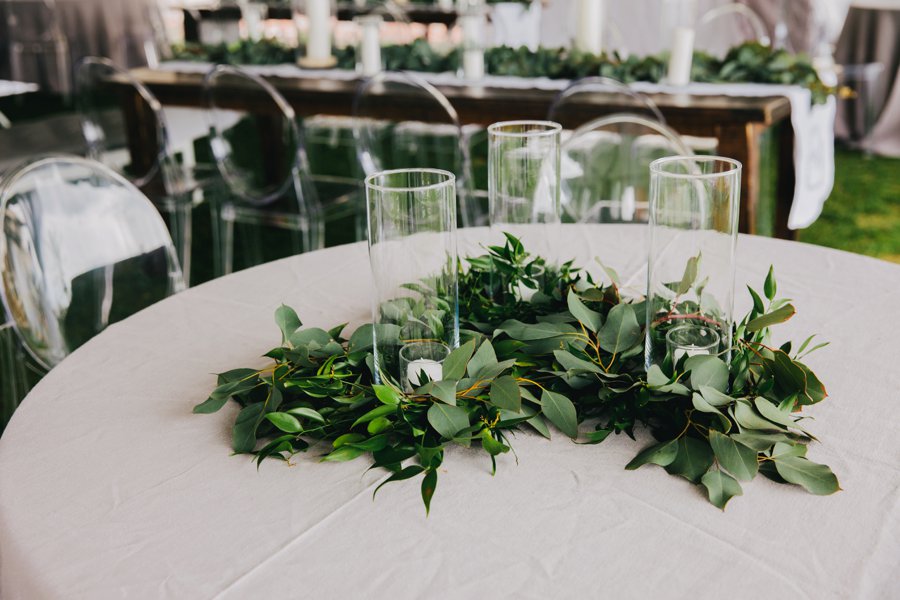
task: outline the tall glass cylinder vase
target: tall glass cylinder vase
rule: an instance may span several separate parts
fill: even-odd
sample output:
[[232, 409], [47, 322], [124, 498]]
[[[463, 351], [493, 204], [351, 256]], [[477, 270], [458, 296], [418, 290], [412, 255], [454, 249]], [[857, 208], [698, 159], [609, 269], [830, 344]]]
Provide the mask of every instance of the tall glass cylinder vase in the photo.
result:
[[455, 176], [450, 172], [434, 169], [401, 169], [376, 173], [366, 179], [369, 251], [373, 282], [373, 335], [376, 381], [390, 381], [408, 391], [427, 381], [441, 379], [441, 363], [451, 349], [459, 345], [458, 291], [457, 287], [458, 267], [456, 232], [456, 203]]
[[732, 340], [735, 263], [742, 165], [733, 159], [710, 156], [661, 158], [651, 163], [647, 319], [645, 354], [647, 368], [654, 364], [681, 367], [686, 358], [700, 354], [714, 354], [730, 362]]
[[560, 221], [560, 149], [561, 125], [547, 121], [511, 121], [494, 123], [488, 129], [489, 142], [488, 171], [490, 225], [497, 233], [492, 237], [502, 243], [501, 231], [513, 234], [523, 242], [527, 251], [551, 259], [552, 246], [550, 242]]

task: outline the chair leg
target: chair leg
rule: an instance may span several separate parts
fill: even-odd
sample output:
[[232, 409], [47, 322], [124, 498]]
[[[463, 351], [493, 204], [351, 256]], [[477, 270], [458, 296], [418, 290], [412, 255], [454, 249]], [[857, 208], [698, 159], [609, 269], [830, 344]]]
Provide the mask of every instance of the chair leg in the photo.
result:
[[171, 211], [172, 229], [177, 253], [182, 269], [183, 277], [186, 285], [190, 286], [192, 247], [192, 231], [193, 205], [187, 198], [176, 198]]

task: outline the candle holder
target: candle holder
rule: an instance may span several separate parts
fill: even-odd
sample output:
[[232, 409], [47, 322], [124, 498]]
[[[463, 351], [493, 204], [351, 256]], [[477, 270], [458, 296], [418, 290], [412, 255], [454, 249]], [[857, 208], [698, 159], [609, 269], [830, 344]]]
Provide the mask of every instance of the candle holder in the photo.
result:
[[408, 393], [430, 381], [440, 381], [443, 376], [443, 362], [450, 353], [450, 349], [446, 344], [434, 342], [409, 342], [401, 347], [399, 353], [401, 378], [404, 389]]
[[381, 52], [381, 30], [384, 20], [381, 15], [372, 14], [354, 17], [354, 22], [357, 26], [358, 36], [356, 50], [356, 71], [366, 77], [372, 77], [383, 70], [383, 64]]
[[335, 12], [335, 5], [334, 0], [293, 0], [293, 19], [298, 31], [298, 36], [302, 37], [305, 24], [306, 36], [305, 54], [297, 59], [298, 65], [303, 68], [316, 69], [331, 68], [337, 64], [337, 60], [332, 53], [332, 16]]
[[[673, 350], [697, 351], [715, 342], [705, 353], [718, 354], [730, 362], [733, 326], [733, 304], [737, 232], [741, 178], [741, 163], [732, 159], [711, 156], [679, 157], [660, 158], [651, 164], [648, 279], [645, 360], [647, 368], [654, 364], [676, 366], [683, 355]], [[707, 338], [710, 344], [698, 344]]]
[[683, 324], [671, 328], [666, 335], [667, 352], [672, 358], [673, 362], [677, 364], [683, 357], [689, 357], [699, 355], [714, 355], [718, 353], [721, 342], [720, 334], [713, 328], [701, 325], [689, 324]]
[[[434, 169], [401, 169], [376, 173], [366, 179], [369, 251], [373, 280], [373, 315], [374, 375], [377, 382], [391, 381], [399, 386], [407, 386], [408, 374], [402, 363], [401, 349], [407, 347], [407, 363], [425, 358], [412, 353], [424, 343], [456, 348], [459, 344], [458, 294], [457, 288], [458, 268], [456, 233], [456, 203], [455, 176], [450, 172]], [[429, 377], [437, 371], [425, 369]]]

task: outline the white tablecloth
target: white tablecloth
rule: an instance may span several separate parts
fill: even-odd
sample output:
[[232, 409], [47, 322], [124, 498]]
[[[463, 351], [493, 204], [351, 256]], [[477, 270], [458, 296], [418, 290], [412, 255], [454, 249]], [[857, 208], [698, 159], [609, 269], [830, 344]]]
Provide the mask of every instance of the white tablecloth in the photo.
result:
[[[736, 97], [786, 96], [791, 102], [791, 122], [795, 135], [794, 161], [796, 177], [794, 197], [788, 223], [790, 229], [801, 229], [809, 226], [817, 219], [832, 189], [834, 181], [834, 129], [835, 105], [833, 97], [824, 105], [812, 105], [810, 90], [799, 86], [760, 84], [711, 84], [693, 83], [683, 89], [641, 82], [631, 85], [635, 90], [647, 93], [661, 92], [694, 95], [720, 95]], [[287, 64], [244, 67], [251, 71], [266, 76], [292, 78], [325, 78], [346, 81], [357, 79], [359, 75], [353, 71], [340, 69], [310, 70]], [[571, 81], [545, 78], [527, 78], [503, 76], [487, 76], [481, 82], [483, 86], [518, 89], [563, 90]], [[206, 73], [212, 68], [212, 64], [186, 61], [172, 61], [161, 64], [162, 69], [190, 73]], [[457, 86], [469, 84], [454, 73], [419, 73], [422, 77], [434, 85]]]
[[[514, 437], [517, 457], [502, 455], [496, 477], [482, 453], [453, 447], [444, 460], [430, 517], [425, 518], [417, 483], [387, 485], [372, 502], [373, 488], [386, 476], [360, 461], [338, 464], [317, 462], [322, 446], [295, 458], [296, 467], [266, 461], [258, 472], [250, 458], [230, 456], [230, 428], [237, 410], [233, 405], [214, 415], [191, 415], [216, 382], [211, 373], [265, 362], [258, 356], [280, 340], [271, 315], [282, 301], [295, 306], [307, 326], [366, 321], [370, 308], [370, 283], [365, 245], [358, 244], [307, 254], [246, 271], [186, 291], [108, 329], [60, 364], [27, 397], [0, 440], [0, 594], [6, 600], [52, 598], [507, 598], [895, 598], [900, 596], [900, 421], [897, 416], [900, 267], [864, 257], [791, 242], [742, 236], [738, 246], [737, 290], [749, 282], [759, 287], [771, 262], [776, 264], [781, 294], [793, 298], [800, 312], [778, 332], [779, 341], [820, 331], [833, 345], [810, 356], [809, 363], [825, 382], [831, 398], [811, 409], [809, 427], [823, 442], [810, 448], [810, 459], [832, 466], [844, 490], [830, 497], [819, 497], [757, 477], [722, 513], [707, 502], [701, 490], [652, 466], [631, 473], [622, 469], [649, 437], [614, 436], [597, 446], [578, 446], [558, 434], [551, 443], [527, 432]], [[555, 238], [562, 254], [576, 256], [583, 263], [596, 254], [638, 285], [645, 265], [645, 231], [637, 226], [568, 226]], [[484, 239], [484, 230], [466, 230], [462, 248]]]

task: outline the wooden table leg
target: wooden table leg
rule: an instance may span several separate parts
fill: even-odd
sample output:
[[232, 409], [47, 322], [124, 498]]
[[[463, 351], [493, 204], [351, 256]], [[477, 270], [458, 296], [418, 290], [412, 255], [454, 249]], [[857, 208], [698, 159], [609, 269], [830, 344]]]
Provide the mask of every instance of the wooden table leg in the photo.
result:
[[732, 158], [741, 162], [743, 167], [742, 173], [739, 232], [755, 234], [757, 230], [757, 211], [759, 199], [759, 127], [753, 123], [747, 123], [742, 125], [724, 126], [718, 126], [719, 154], [725, 157]]
[[778, 137], [778, 169], [777, 192], [775, 207], [775, 236], [779, 238], [793, 240], [797, 238], [797, 231], [788, 228], [788, 219], [793, 202], [796, 184], [796, 178], [794, 156], [794, 130], [789, 122], [782, 122], [777, 133]]

